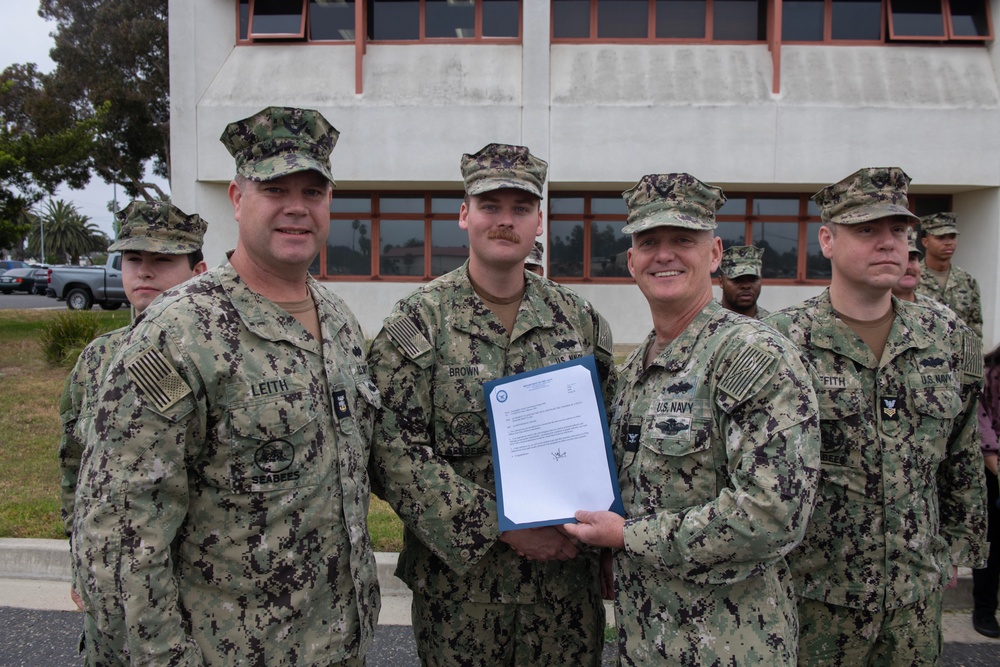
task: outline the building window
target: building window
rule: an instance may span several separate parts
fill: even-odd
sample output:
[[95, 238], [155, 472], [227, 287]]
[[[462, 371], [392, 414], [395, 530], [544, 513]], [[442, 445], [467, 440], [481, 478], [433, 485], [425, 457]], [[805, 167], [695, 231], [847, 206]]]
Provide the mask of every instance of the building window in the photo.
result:
[[631, 245], [631, 238], [621, 233], [627, 214], [625, 203], [619, 194], [597, 195], [566, 195], [559, 193], [550, 195], [548, 226], [548, 275], [553, 279], [580, 279], [588, 281], [619, 278], [630, 279], [627, 264], [627, 250]]
[[335, 191], [331, 204], [331, 224], [326, 245], [310, 269], [311, 274], [321, 278], [369, 279], [374, 278], [424, 281], [448, 272], [462, 265], [469, 254], [467, 233], [458, 227], [458, 217], [463, 195], [459, 193], [356, 193]]
[[[368, 41], [391, 41], [517, 39], [520, 33], [520, 0], [365, 0], [366, 34]], [[239, 39], [244, 42], [265, 41], [308, 41], [312, 42], [351, 41], [355, 40], [355, 0], [238, 0]]]
[[766, 37], [767, 0], [552, 0], [552, 36], [554, 41], [630, 41], [634, 40], [763, 41]]
[[782, 41], [794, 43], [825, 42], [873, 42], [927, 40], [943, 41], [960, 40], [986, 41], [993, 38], [988, 0], [782, 0]]

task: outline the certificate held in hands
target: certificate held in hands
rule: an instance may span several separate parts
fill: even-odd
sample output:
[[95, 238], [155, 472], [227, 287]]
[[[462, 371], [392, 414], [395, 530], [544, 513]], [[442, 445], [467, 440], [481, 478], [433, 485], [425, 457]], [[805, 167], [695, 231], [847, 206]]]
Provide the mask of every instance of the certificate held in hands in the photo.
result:
[[575, 522], [574, 513], [578, 510], [609, 510], [624, 515], [603, 401], [594, 356], [589, 356], [484, 383], [492, 447], [500, 531], [504, 531]]

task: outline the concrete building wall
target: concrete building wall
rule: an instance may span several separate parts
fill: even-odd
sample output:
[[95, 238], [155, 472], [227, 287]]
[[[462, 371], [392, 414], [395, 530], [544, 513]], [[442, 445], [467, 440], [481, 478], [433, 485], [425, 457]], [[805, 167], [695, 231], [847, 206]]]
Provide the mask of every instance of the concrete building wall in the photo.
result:
[[[811, 193], [863, 166], [900, 165], [912, 176], [914, 193], [952, 193], [963, 233], [955, 261], [978, 276], [985, 296], [985, 345], [995, 345], [1000, 329], [996, 304], [1000, 283], [996, 257], [1000, 247], [1000, 92], [995, 46], [782, 46], [781, 92], [774, 95], [771, 53], [766, 45], [674, 45], [550, 44], [549, 0], [525, 0], [522, 45], [370, 44], [363, 59], [363, 94], [356, 94], [354, 45], [285, 44], [236, 46], [234, 0], [170, 0], [173, 196], [182, 209], [200, 212], [211, 224], [206, 240], [206, 257], [216, 264], [235, 243], [236, 231], [226, 193], [234, 162], [217, 139], [227, 123], [272, 104], [319, 108], [343, 134], [333, 155], [333, 171], [341, 189], [460, 189], [459, 157], [492, 141], [525, 144], [550, 163], [548, 190], [622, 191], [648, 172], [686, 171], [729, 190]], [[645, 301], [633, 285], [574, 285], [610, 320], [617, 342], [639, 342], [652, 326]], [[395, 301], [418, 285], [369, 281], [332, 283], [355, 311], [366, 331], [375, 332]], [[819, 292], [819, 286], [764, 286], [760, 303], [774, 311]], [[1000, 0], [991, 2], [996, 17]]]

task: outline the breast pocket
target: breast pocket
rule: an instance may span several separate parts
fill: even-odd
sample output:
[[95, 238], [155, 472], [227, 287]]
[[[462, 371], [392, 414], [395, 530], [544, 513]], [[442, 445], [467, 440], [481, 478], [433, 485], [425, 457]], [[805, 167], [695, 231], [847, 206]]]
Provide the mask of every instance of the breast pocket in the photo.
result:
[[490, 452], [489, 429], [481, 381], [472, 380], [468, 382], [453, 382], [434, 387], [434, 448], [436, 453], [447, 458], [479, 456]]
[[326, 418], [320, 405], [304, 389], [268, 397], [264, 400], [233, 406], [229, 411], [232, 439], [230, 450], [230, 488], [237, 493], [267, 491], [311, 486], [318, 482], [327, 463], [321, 419]]
[[675, 510], [706, 502], [716, 496], [718, 489], [713, 451], [711, 444], [711, 418], [706, 416], [659, 414], [646, 418], [638, 458], [637, 487], [643, 495], [642, 503], [650, 512], [659, 509]]
[[914, 422], [911, 427], [915, 441], [920, 443], [920, 447], [914, 447], [914, 454], [928, 470], [934, 471], [945, 456], [947, 444], [955, 420], [961, 412], [962, 404], [957, 387], [949, 385], [914, 388], [910, 388], [914, 410]]

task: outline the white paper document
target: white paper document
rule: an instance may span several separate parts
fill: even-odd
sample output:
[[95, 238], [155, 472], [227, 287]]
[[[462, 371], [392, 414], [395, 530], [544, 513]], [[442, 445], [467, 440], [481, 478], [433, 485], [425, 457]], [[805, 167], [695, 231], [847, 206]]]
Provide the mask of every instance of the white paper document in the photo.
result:
[[620, 510], [621, 502], [594, 360], [592, 356], [484, 384], [489, 412], [501, 530], [571, 522], [576, 510]]

